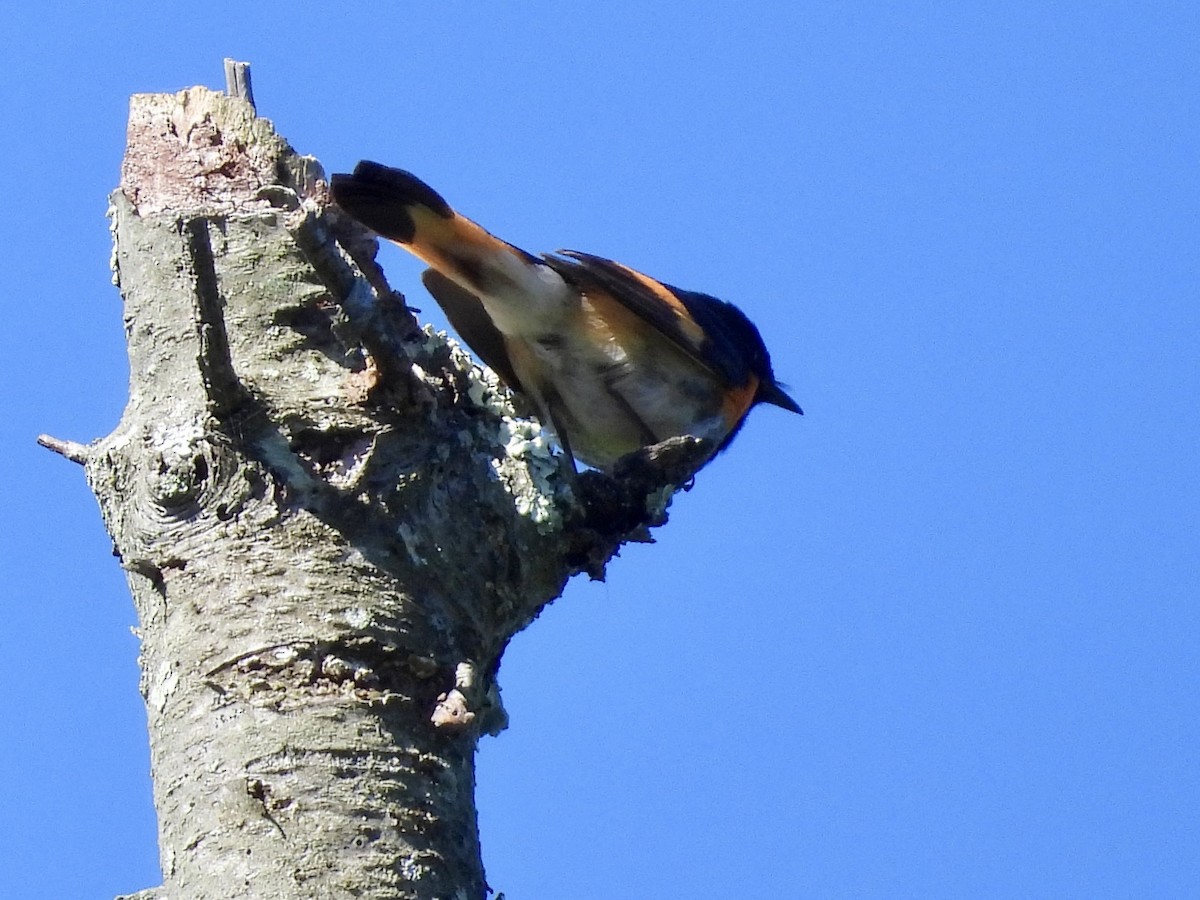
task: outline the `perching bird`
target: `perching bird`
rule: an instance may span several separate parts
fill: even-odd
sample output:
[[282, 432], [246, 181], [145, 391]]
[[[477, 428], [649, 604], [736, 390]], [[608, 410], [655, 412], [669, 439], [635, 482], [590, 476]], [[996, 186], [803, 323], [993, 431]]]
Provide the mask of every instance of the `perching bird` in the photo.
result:
[[757, 329], [737, 307], [708, 295], [675, 288], [608, 259], [569, 250], [537, 257], [505, 242], [454, 211], [437, 192], [408, 172], [363, 160], [351, 174], [334, 174], [331, 181], [332, 197], [351, 217], [429, 264], [422, 280], [461, 337], [513, 390], [528, 397], [553, 428], [568, 457], [605, 470], [627, 453], [674, 436], [689, 435], [711, 440], [718, 450], [728, 445], [755, 403], [769, 403], [800, 414], [801, 409], [774, 378], [769, 356]]

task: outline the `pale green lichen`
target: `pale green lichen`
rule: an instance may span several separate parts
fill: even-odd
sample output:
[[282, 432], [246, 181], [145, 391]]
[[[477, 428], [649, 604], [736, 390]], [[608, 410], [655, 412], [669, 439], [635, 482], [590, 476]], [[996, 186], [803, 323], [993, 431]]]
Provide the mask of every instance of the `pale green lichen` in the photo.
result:
[[300, 372], [300, 376], [310, 383], [315, 385], [321, 382], [325, 374], [314, 360], [310, 359], [305, 361], [302, 371]]
[[404, 522], [399, 525], [397, 531], [404, 543], [410, 559], [415, 565], [422, 566], [426, 565], [426, 561], [422, 555], [416, 549], [419, 543], [419, 537], [409, 523]]
[[678, 489], [677, 485], [667, 484], [647, 496], [645, 505], [648, 514], [653, 518], [659, 518], [669, 506], [675, 493]]
[[446, 333], [436, 329], [431, 325], [426, 324], [422, 329], [419, 336], [405, 339], [404, 344], [410, 355], [417, 355], [412, 352], [427, 355], [431, 355], [451, 343]]
[[501, 483], [514, 499], [514, 506], [518, 513], [532, 520], [540, 533], [547, 533], [561, 526], [561, 515], [556, 502], [555, 476], [558, 471], [558, 463], [549, 441], [540, 424], [536, 421], [505, 416], [501, 420], [498, 438], [504, 449], [502, 457], [492, 460], [492, 467]]
[[415, 362], [411, 364], [410, 371], [415, 378], [425, 384], [437, 388], [439, 384], [438, 380], [432, 378], [422, 366]]
[[152, 430], [150, 436], [150, 444], [168, 464], [178, 463], [194, 455], [194, 449], [204, 438], [204, 430], [200, 422], [187, 422], [189, 423], [168, 425], [164, 423], [157, 423]]
[[493, 369], [476, 365], [472, 367], [468, 396], [476, 406], [500, 416], [512, 416], [513, 410], [511, 396]]
[[531, 462], [544, 461], [549, 469], [555, 468], [551, 445], [540, 424], [533, 420], [506, 416], [501, 419], [499, 437], [507, 455], [516, 458], [528, 458]]
[[[478, 407], [498, 415], [513, 415], [511, 396], [501, 380], [493, 370], [476, 362], [468, 352], [452, 337], [445, 332], [436, 330], [431, 325], [424, 325], [420, 339], [406, 342], [409, 348], [414, 348], [428, 355], [442, 349], [448, 350], [452, 366], [467, 375], [469, 381], [467, 393], [470, 400]], [[422, 367], [415, 363], [413, 367], [418, 377], [427, 382], [432, 383]]]
[[110, 198], [106, 214], [108, 219], [111, 238], [111, 247], [109, 264], [111, 276], [111, 283], [116, 287], [120, 288], [120, 262], [118, 240], [119, 223], [117, 217], [119, 212], [115, 202], [115, 192]]

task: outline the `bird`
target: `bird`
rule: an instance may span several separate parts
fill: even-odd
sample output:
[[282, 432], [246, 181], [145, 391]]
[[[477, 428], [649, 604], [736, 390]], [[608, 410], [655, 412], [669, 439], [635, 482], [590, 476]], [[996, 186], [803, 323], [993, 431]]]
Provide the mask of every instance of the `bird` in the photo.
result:
[[757, 328], [737, 306], [707, 294], [677, 288], [610, 259], [567, 249], [537, 256], [500, 239], [458, 212], [434, 189], [405, 170], [363, 160], [349, 173], [332, 174], [329, 185], [333, 200], [350, 218], [421, 259], [428, 267], [421, 280], [465, 343], [516, 393], [530, 399], [544, 425], [549, 424], [574, 470], [578, 462], [606, 472], [626, 455], [673, 437], [689, 435], [712, 442], [713, 449], [705, 463], [731, 443], [752, 407], [767, 403], [800, 415], [803, 411], [774, 376], [769, 354]]

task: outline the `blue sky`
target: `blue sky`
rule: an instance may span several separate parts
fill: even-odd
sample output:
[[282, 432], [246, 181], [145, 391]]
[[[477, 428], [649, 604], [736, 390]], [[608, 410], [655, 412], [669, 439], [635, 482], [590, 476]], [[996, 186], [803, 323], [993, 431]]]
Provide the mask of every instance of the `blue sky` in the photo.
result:
[[[567, 246], [615, 257], [665, 280], [734, 300], [757, 322], [805, 418], [765, 408], [676, 505], [655, 546], [627, 548], [603, 585], [579, 581], [512, 645], [500, 676], [513, 727], [481, 745], [478, 797], [489, 882], [509, 898], [1188, 897], [1200, 895], [1200, 647], [1200, 325], [1199, 12], [1191, 3], [636, 3], [332, 4], [318, 14], [289, 4], [65, 4], [9, 10], [0, 43], [8, 73], [0, 88], [8, 203], [0, 224], [7, 304], [3, 368], [4, 652], [0, 896], [100, 898], [158, 883], [132, 605], [80, 469], [34, 446], [37, 432], [90, 441], [115, 426], [127, 389], [119, 297], [109, 283], [106, 196], [118, 179], [128, 94], [221, 84], [221, 57], [251, 59], [259, 108], [295, 146], [337, 172], [365, 157], [412, 169], [489, 229], [533, 252]], [[397, 251], [384, 257], [392, 281], [438, 321], [418, 282], [420, 266]]]

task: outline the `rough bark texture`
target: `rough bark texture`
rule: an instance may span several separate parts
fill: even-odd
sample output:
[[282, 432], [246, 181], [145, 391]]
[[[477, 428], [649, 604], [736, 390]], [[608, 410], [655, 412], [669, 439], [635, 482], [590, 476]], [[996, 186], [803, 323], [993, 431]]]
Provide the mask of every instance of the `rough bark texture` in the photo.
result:
[[506, 390], [451, 343], [419, 326], [374, 264], [374, 239], [329, 207], [319, 164], [294, 153], [247, 101], [196, 88], [178, 94], [134, 96], [121, 187], [113, 194], [114, 272], [124, 300], [131, 373], [129, 405], [113, 434], [86, 447], [46, 438], [47, 445], [84, 464], [131, 587], [141, 626], [142, 691], [147, 705], [164, 885], [138, 896], [184, 898], [276, 897], [481, 898], [486, 894], [474, 808], [474, 753], [478, 735], [505, 727], [495, 676], [504, 647], [579, 570], [598, 578], [622, 540], [643, 538], [708, 448], [680, 440], [629, 459], [617, 476], [566, 473], [533, 420], [517, 418]]

